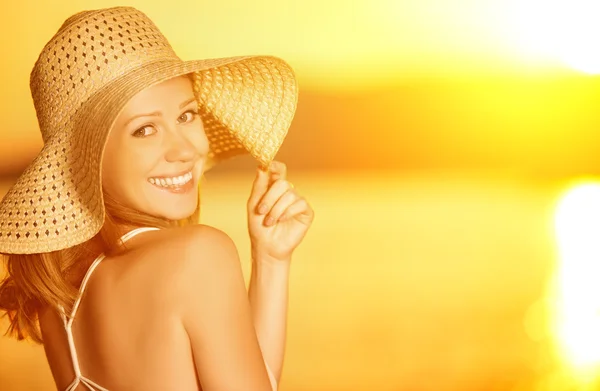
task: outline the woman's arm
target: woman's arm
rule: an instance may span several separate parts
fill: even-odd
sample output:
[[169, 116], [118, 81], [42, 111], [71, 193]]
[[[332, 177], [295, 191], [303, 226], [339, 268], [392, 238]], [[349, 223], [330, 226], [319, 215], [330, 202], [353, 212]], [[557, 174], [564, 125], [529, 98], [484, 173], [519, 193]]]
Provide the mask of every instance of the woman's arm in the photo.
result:
[[278, 261], [274, 262], [261, 259], [252, 259], [252, 269], [248, 293], [254, 325], [261, 350], [267, 366], [272, 383], [273, 389], [276, 389], [281, 377], [285, 350], [289, 283], [290, 261]]
[[192, 226], [180, 236], [185, 254], [182, 259], [172, 263], [178, 269], [177, 300], [183, 326], [189, 337], [198, 377], [205, 391], [235, 391], [239, 390], [260, 391], [271, 391], [271, 387], [255, 331], [252, 316], [237, 250], [232, 240], [223, 232], [207, 226]]
[[251, 240], [252, 272], [248, 294], [256, 332], [262, 352], [266, 362], [273, 388], [276, 389], [281, 375], [286, 341], [286, 331], [289, 275], [292, 253], [304, 237], [313, 220], [314, 212], [304, 197], [300, 196], [291, 183], [286, 180], [287, 169], [284, 163], [272, 162], [267, 172], [259, 167], [247, 205], [249, 234]]

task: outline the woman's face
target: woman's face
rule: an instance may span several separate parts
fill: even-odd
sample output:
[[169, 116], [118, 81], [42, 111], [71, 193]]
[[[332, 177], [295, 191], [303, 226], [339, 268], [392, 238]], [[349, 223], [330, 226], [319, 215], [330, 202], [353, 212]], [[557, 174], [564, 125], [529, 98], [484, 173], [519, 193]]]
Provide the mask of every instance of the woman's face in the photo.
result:
[[203, 170], [209, 148], [208, 142], [194, 97], [191, 80], [186, 76], [180, 76], [143, 90], [131, 99], [117, 118], [108, 138], [103, 159], [102, 171], [104, 192], [126, 206], [151, 215], [172, 220], [179, 220], [192, 215], [198, 204], [198, 182]]

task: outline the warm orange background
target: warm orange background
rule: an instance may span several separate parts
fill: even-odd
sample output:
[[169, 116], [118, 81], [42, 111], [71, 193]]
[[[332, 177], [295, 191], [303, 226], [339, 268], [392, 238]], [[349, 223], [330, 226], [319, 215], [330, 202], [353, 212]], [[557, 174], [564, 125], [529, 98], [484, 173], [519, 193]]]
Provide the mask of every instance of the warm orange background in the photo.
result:
[[[553, 290], [560, 262], [554, 230], [554, 218], [559, 200], [579, 176], [593, 179], [598, 172], [600, 79], [569, 68], [552, 49], [552, 41], [539, 46], [529, 33], [543, 29], [527, 1], [497, 0], [307, 0], [300, 2], [222, 0], [213, 2], [136, 0], [127, 2], [149, 14], [183, 59], [266, 53], [283, 57], [294, 66], [302, 89], [295, 121], [278, 157], [289, 165], [291, 179], [317, 211], [314, 226], [295, 256], [291, 283], [289, 341], [281, 390], [490, 390], [539, 391], [592, 390], [591, 383], [584, 384], [561, 349], [553, 318]], [[0, 142], [0, 196], [42, 146], [28, 87], [29, 73], [41, 48], [69, 15], [80, 10], [119, 5], [115, 1], [73, 0], [62, 2], [14, 2], [0, 14], [0, 101], [3, 117]], [[248, 239], [245, 231], [244, 208], [255, 164], [246, 157], [226, 163], [209, 173], [203, 201], [203, 221], [227, 231], [237, 243], [248, 275]], [[0, 390], [51, 390], [53, 385], [41, 348], [3, 338], [0, 342]]]

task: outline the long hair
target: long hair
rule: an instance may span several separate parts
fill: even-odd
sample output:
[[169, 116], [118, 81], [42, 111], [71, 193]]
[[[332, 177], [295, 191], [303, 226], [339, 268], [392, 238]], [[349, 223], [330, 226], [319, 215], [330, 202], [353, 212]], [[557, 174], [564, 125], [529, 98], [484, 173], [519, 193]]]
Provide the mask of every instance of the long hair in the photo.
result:
[[6, 274], [0, 285], [0, 312], [4, 311], [9, 320], [9, 325], [6, 334], [21, 340], [29, 338], [37, 343], [43, 343], [38, 318], [39, 311], [48, 306], [57, 309], [59, 305], [65, 308], [72, 308], [78, 293], [78, 280], [91, 259], [103, 252], [108, 255], [116, 253], [119, 249], [119, 240], [124, 227], [147, 226], [162, 228], [199, 223], [200, 210], [200, 188], [198, 188], [198, 205], [194, 213], [188, 218], [178, 221], [166, 220], [136, 211], [121, 204], [104, 192], [105, 210], [105, 221], [99, 233], [84, 243], [65, 249], [46, 253], [28, 254], [0, 254], [4, 261]]

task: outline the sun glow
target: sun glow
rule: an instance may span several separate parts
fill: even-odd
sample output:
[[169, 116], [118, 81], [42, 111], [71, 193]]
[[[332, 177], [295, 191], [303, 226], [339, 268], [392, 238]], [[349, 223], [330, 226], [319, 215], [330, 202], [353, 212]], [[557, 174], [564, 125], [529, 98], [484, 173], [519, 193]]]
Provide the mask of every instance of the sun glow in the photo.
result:
[[577, 186], [570, 190], [559, 203], [556, 213], [555, 225], [558, 242], [560, 259], [557, 280], [558, 284], [556, 316], [556, 330], [559, 348], [567, 363], [578, 374], [586, 378], [597, 376], [600, 370], [600, 196], [600, 183], [585, 183]]
[[600, 3], [596, 0], [525, 0], [519, 2], [518, 10], [519, 40], [526, 52], [550, 56], [558, 59], [572, 68], [590, 74], [600, 74], [600, 11]]

